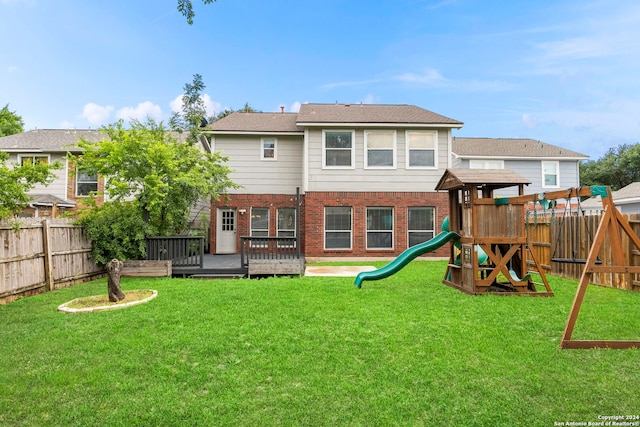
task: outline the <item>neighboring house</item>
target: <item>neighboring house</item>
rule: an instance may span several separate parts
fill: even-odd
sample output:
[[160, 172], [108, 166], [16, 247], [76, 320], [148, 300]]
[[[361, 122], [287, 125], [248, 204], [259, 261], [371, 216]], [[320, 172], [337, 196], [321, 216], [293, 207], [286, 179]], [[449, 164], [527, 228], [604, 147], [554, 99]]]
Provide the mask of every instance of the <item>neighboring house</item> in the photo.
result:
[[[543, 142], [530, 139], [502, 138], [472, 138], [454, 137], [452, 144], [452, 168], [488, 169], [512, 169], [532, 182], [526, 189], [526, 193], [538, 193], [552, 191], [580, 186], [579, 167], [580, 161], [587, 160], [588, 156]], [[496, 192], [501, 195], [515, 195], [515, 188]]]
[[[214, 203], [212, 210], [212, 253], [234, 253], [240, 251], [240, 236], [294, 236], [299, 230], [302, 243], [302, 250], [306, 257], [376, 257], [395, 256], [410, 246], [429, 239], [439, 232], [442, 221], [447, 214], [447, 193], [435, 192], [435, 186], [445, 169], [450, 166], [451, 130], [462, 127], [463, 123], [412, 105], [304, 104], [298, 113], [235, 113], [211, 124], [212, 148], [228, 157], [232, 180], [243, 187]], [[295, 222], [296, 189], [302, 194], [300, 225]]]
[[39, 162], [52, 163], [58, 160], [62, 165], [62, 169], [54, 171], [56, 177], [52, 183], [47, 186], [39, 185], [30, 191], [33, 200], [23, 212], [23, 216], [47, 217], [55, 216], [60, 212], [75, 209], [80, 201], [87, 198], [91, 192], [102, 191], [104, 187], [104, 180], [98, 180], [97, 175], [90, 175], [77, 170], [72, 162], [68, 161], [66, 157], [67, 153], [80, 154], [80, 150], [75, 146], [80, 138], [96, 142], [105, 138], [98, 130], [77, 130], [43, 129], [30, 131], [0, 138], [0, 150], [10, 154], [9, 163]]
[[[621, 213], [626, 214], [640, 213], [640, 182], [634, 182], [616, 191], [612, 191], [611, 195], [615, 205]], [[600, 196], [594, 196], [580, 203], [581, 208], [588, 213], [597, 213], [601, 212], [603, 208]]]

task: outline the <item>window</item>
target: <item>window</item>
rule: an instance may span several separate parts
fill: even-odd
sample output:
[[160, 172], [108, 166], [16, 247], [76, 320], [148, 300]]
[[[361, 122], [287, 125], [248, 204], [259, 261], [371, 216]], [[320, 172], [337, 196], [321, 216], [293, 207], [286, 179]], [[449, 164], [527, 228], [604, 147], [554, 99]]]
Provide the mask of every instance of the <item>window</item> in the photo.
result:
[[31, 156], [20, 156], [20, 165], [35, 164], [48, 164], [49, 162], [49, 156], [47, 155], [35, 155]]
[[[277, 210], [277, 237], [296, 237], [296, 210], [293, 208], [281, 208]], [[284, 243], [278, 243], [279, 247], [295, 247], [295, 241], [290, 242], [288, 241]]]
[[367, 207], [367, 236], [366, 241], [367, 249], [393, 249], [393, 208], [387, 207]]
[[434, 237], [434, 219], [435, 209], [432, 207], [408, 207], [408, 223], [407, 227], [408, 231], [408, 245], [411, 246], [428, 241]]
[[437, 167], [436, 161], [437, 149], [437, 131], [407, 131], [406, 135], [407, 157], [407, 168], [433, 168]]
[[277, 140], [274, 138], [261, 138], [261, 160], [276, 160], [276, 150]]
[[323, 131], [323, 146], [324, 150], [323, 161], [323, 167], [334, 168], [353, 168], [354, 162], [353, 131]]
[[365, 131], [364, 135], [365, 141], [365, 152], [366, 168], [396, 168], [395, 160], [396, 136], [395, 131], [389, 131], [378, 130], [374, 131]]
[[469, 160], [469, 169], [504, 169], [504, 160]]
[[[250, 229], [250, 236], [255, 237], [269, 237], [269, 208], [251, 208]], [[251, 247], [263, 247], [267, 246], [268, 242], [267, 241], [257, 242], [252, 240]]]
[[325, 207], [325, 249], [351, 249], [352, 233], [352, 211], [351, 207]]
[[555, 161], [542, 161], [543, 187], [559, 187], [559, 162]]
[[89, 196], [92, 192], [94, 193], [98, 191], [98, 178], [97, 174], [90, 174], [79, 168], [76, 172], [76, 196]]

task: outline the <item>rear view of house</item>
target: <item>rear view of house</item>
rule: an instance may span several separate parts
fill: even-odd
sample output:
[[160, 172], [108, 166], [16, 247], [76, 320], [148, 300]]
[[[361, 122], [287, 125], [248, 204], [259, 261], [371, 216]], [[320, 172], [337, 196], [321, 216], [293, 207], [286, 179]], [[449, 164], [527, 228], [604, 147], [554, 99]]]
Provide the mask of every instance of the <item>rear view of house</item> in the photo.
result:
[[[210, 130], [213, 149], [229, 157], [229, 166], [235, 171], [230, 178], [243, 187], [216, 202], [212, 210], [212, 253], [239, 253], [240, 236], [293, 236], [300, 233], [302, 250], [306, 257], [393, 257], [408, 247], [432, 238], [447, 213], [447, 194], [435, 192], [435, 186], [451, 159], [452, 130], [462, 127], [461, 122], [412, 105], [304, 104], [298, 113], [234, 113], [214, 123]], [[301, 219], [296, 221], [296, 191], [300, 191]]]

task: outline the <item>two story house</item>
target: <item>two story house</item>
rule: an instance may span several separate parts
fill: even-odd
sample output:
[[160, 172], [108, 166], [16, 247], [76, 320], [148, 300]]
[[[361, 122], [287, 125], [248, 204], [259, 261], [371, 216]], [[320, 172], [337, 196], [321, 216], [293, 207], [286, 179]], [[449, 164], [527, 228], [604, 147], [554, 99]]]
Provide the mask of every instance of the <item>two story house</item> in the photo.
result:
[[[305, 257], [376, 257], [395, 256], [408, 247], [432, 238], [447, 214], [447, 194], [435, 191], [435, 187], [444, 170], [451, 165], [452, 130], [462, 127], [461, 122], [412, 105], [304, 104], [298, 113], [234, 113], [214, 123], [210, 131], [213, 149], [230, 158], [229, 165], [234, 171], [230, 178], [243, 187], [216, 202], [212, 208], [212, 246], [216, 253], [234, 253], [239, 250], [239, 236], [293, 236], [299, 231]], [[302, 194], [300, 224], [295, 221], [296, 191]]]
[[[76, 170], [75, 165], [66, 158], [67, 153], [79, 154], [80, 152], [76, 145], [81, 138], [96, 142], [102, 140], [105, 136], [96, 130], [50, 129], [38, 129], [0, 138], [0, 150], [9, 153], [9, 163], [41, 162], [52, 163], [57, 161], [62, 164], [62, 168], [55, 171], [56, 177], [49, 186], [38, 185], [30, 193], [33, 201], [23, 210], [23, 216], [40, 217], [55, 217], [58, 213], [75, 209], [78, 203], [92, 192], [101, 192], [104, 188], [104, 180], [100, 179], [95, 175], [87, 174], [80, 170]], [[99, 204], [102, 199], [98, 198]]]

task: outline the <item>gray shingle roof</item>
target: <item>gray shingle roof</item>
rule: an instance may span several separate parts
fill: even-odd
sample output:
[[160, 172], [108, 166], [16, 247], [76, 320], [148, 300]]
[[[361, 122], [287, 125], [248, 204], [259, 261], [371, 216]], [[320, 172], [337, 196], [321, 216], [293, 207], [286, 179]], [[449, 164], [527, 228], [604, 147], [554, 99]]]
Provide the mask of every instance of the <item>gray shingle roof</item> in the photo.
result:
[[461, 127], [463, 123], [419, 107], [411, 105], [354, 104], [303, 104], [298, 114], [298, 124], [327, 124], [336, 123], [393, 124], [448, 125], [452, 127]]
[[210, 128], [214, 133], [221, 132], [261, 132], [284, 133], [301, 133], [305, 130], [295, 124], [298, 116], [296, 113], [257, 113], [235, 112], [213, 123]]
[[[611, 191], [611, 196], [615, 204], [623, 205], [629, 203], [636, 203], [640, 198], [640, 182], [634, 182], [616, 191]], [[601, 196], [594, 196], [582, 202], [580, 206], [584, 209], [601, 209], [602, 205]]]
[[39, 129], [0, 138], [0, 150], [7, 151], [27, 151], [50, 152], [58, 152], [79, 151], [73, 147], [82, 138], [89, 141], [98, 142], [108, 137], [97, 130], [77, 130], [55, 129]]
[[454, 137], [452, 141], [452, 150], [457, 156], [465, 158], [480, 157], [491, 157], [502, 158], [507, 157], [530, 158], [555, 158], [586, 159], [590, 158], [586, 155], [532, 139], [504, 138], [474, 138]]

